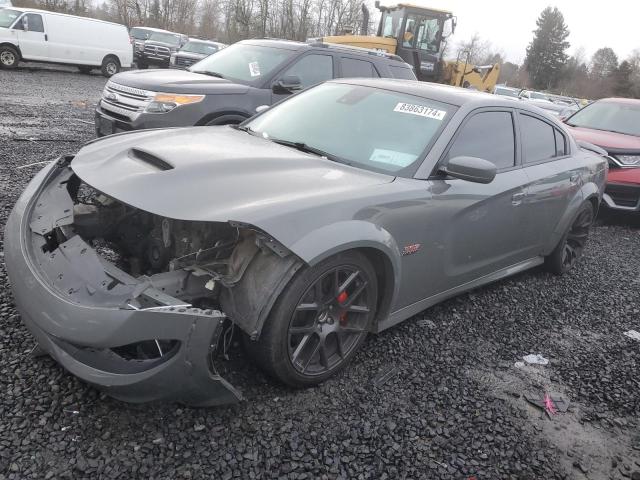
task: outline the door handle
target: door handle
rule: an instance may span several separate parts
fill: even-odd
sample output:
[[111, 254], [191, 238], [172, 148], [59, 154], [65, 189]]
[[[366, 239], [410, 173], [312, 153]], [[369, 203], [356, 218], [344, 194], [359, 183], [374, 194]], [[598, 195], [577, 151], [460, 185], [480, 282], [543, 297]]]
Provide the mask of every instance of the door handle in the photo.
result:
[[44, 37], [46, 42], [47, 40], [48, 42], [48, 34], [45, 33]]
[[512, 197], [512, 201], [511, 202], [513, 206], [518, 206], [522, 204], [524, 199], [526, 195], [524, 192], [517, 192], [519, 193], [515, 193]]

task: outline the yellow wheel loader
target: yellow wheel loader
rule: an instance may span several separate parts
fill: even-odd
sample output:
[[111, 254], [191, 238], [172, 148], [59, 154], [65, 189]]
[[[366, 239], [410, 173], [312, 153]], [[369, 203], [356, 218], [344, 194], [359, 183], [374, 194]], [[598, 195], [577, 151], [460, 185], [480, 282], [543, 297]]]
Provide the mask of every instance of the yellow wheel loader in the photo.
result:
[[469, 64], [469, 52], [462, 52], [456, 61], [446, 61], [442, 59], [443, 45], [447, 37], [455, 31], [456, 18], [451, 12], [407, 4], [400, 4], [393, 6], [381, 6], [376, 0], [376, 6], [382, 13], [377, 36], [367, 36], [365, 26], [368, 22], [368, 13], [363, 4], [364, 18], [363, 35], [341, 35], [322, 37], [321, 42], [349, 45], [396, 54], [403, 58], [408, 64], [412, 65], [419, 80], [447, 84], [484, 91], [492, 92], [498, 80], [500, 65], [476, 66]]

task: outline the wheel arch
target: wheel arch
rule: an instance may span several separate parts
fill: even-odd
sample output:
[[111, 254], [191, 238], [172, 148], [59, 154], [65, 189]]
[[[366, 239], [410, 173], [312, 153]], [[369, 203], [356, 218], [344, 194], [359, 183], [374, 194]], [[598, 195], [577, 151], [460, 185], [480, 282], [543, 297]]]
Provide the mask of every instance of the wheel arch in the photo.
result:
[[363, 253], [372, 264], [376, 273], [378, 284], [379, 298], [377, 307], [376, 320], [373, 326], [373, 331], [378, 331], [378, 326], [389, 314], [399, 289], [401, 270], [401, 256], [400, 251], [395, 240], [387, 230], [377, 225], [365, 221], [353, 220], [333, 224], [323, 227], [308, 234], [291, 246], [291, 251], [311, 266], [337, 254], [353, 250]]
[[375, 321], [371, 330], [377, 333], [379, 323], [388, 316], [399, 287], [400, 265], [400, 255], [395, 242], [387, 231], [370, 223], [361, 221], [339, 222], [311, 232], [290, 246], [282, 246], [286, 252], [281, 256], [273, 252], [260, 251], [251, 261], [239, 282], [231, 288], [222, 289], [220, 300], [223, 311], [246, 333], [254, 340], [259, 338], [264, 324], [275, 303], [289, 283], [300, 270], [306, 266], [312, 266], [332, 256], [352, 250], [360, 252], [371, 262], [377, 276], [379, 296]]
[[105, 55], [102, 60], [101, 63], [103, 66], [107, 59], [112, 58], [114, 58], [121, 67], [122, 63], [118, 55], [113, 53], [108, 53], [110, 54]]
[[0, 47], [7, 46], [12, 48], [16, 50], [19, 56], [19, 59], [22, 59], [23, 57], [19, 46], [13, 43], [6, 41], [1, 41], [0, 43]]
[[248, 113], [243, 111], [237, 110], [226, 110], [224, 111], [220, 111], [208, 113], [195, 123], [196, 126], [202, 126], [206, 125], [212, 121], [219, 118], [224, 117], [229, 117], [229, 119], [237, 119], [239, 124], [240, 123], [252, 116]]
[[543, 254], [545, 257], [552, 252], [563, 237], [569, 227], [573, 222], [581, 206], [586, 202], [591, 202], [594, 208], [594, 218], [597, 213], [600, 200], [600, 194], [598, 188], [595, 184], [590, 183], [582, 186], [573, 197], [563, 215], [557, 224], [555, 229], [544, 249]]

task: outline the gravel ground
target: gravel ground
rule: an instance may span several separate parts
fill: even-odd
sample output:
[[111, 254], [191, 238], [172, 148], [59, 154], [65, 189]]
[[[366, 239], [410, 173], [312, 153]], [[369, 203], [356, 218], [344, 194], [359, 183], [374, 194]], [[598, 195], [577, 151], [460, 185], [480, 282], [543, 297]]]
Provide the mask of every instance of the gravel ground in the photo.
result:
[[[445, 302], [366, 342], [350, 368], [321, 386], [302, 391], [288, 389], [267, 378], [245, 360], [237, 345], [233, 353], [234, 380], [248, 400], [232, 407], [196, 410], [173, 404], [130, 405], [110, 399], [71, 376], [48, 357], [30, 358], [34, 344], [14, 307], [4, 264], [0, 268], [0, 479], [99, 478], [230, 478], [513, 479], [640, 479], [640, 343], [621, 335], [628, 329], [640, 330], [640, 222], [621, 217], [600, 219], [580, 266], [560, 279], [537, 269]], [[104, 84], [103, 77], [78, 74], [69, 69], [35, 67], [0, 73], [0, 222], [3, 227], [11, 207], [39, 166], [24, 166], [75, 151], [93, 136], [92, 110]], [[537, 396], [546, 390], [571, 400], [568, 412], [550, 418], [525, 401], [525, 394]], [[513, 366], [523, 355], [540, 352], [551, 361], [548, 366]]]

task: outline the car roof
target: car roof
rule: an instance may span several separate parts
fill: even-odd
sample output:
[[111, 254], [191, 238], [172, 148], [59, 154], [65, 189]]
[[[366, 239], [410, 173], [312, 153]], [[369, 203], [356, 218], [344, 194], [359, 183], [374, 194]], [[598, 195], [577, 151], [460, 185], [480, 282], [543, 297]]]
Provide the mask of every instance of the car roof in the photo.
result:
[[257, 45], [262, 45], [285, 49], [300, 51], [300, 50], [323, 49], [358, 55], [366, 55], [372, 58], [376, 58], [380, 60], [392, 60], [404, 65], [405, 61], [402, 58], [396, 55], [369, 49], [353, 46], [339, 44], [327, 43], [317, 40], [307, 42], [303, 42], [288, 40], [267, 38], [269, 39], [256, 39], [244, 40], [237, 43], [243, 43]]
[[357, 78], [359, 79], [336, 79], [329, 82], [354, 84], [389, 90], [430, 99], [459, 107], [465, 105], [477, 108], [487, 106], [512, 108], [516, 105], [520, 109], [538, 112], [539, 108], [531, 107], [524, 102], [515, 102], [511, 99], [488, 93], [447, 85], [409, 80], [383, 78], [369, 79]]
[[174, 33], [167, 30], [152, 27], [140, 26], [135, 26], [130, 28], [130, 30], [134, 29], [149, 30], [147, 31], [158, 32]]
[[77, 18], [83, 19], [89, 21], [97, 22], [111, 25], [115, 25], [124, 27], [124, 25], [113, 22], [97, 19], [89, 17], [85, 17], [77, 15], [65, 14], [66, 13], [55, 12], [39, 9], [19, 7], [4, 7], [10, 10], [18, 11], [24, 13], [36, 13], [43, 14], [60, 16], [64, 17]]
[[612, 97], [608, 98], [604, 98], [596, 101], [598, 102], [602, 102], [613, 103], [640, 106], [640, 99], [623, 98], [619, 97]]

